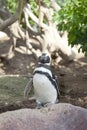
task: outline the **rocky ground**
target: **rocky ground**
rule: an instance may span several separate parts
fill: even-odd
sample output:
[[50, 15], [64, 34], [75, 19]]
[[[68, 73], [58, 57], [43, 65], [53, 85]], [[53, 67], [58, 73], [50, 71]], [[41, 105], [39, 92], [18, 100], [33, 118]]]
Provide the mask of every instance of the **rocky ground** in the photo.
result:
[[53, 105], [40, 109], [23, 109], [10, 112], [8, 112], [0, 114], [0, 130], [32, 130], [64, 130], [87, 130], [87, 109], [86, 109], [79, 107], [74, 106], [70, 104], [62, 103], [58, 103], [60, 104]]

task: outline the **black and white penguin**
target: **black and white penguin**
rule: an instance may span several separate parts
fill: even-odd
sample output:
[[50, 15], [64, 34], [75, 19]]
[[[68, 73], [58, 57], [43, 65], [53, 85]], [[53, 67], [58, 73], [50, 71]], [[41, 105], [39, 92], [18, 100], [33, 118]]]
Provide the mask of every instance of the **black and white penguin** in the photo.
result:
[[51, 68], [50, 64], [51, 60], [49, 55], [45, 53], [43, 53], [39, 58], [37, 67], [35, 68], [33, 76], [33, 83], [35, 96], [37, 104], [37, 107], [39, 107], [43, 105], [54, 104], [57, 102], [58, 102], [58, 92], [59, 94], [58, 86], [56, 78], [51, 69]]

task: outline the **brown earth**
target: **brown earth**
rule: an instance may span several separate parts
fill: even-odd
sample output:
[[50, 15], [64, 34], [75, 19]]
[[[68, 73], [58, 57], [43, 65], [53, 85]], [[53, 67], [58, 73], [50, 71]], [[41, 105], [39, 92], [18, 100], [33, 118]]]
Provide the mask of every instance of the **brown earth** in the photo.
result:
[[[68, 63], [64, 61], [60, 63], [53, 66], [52, 67], [55, 73], [58, 77], [60, 86], [60, 94], [61, 92], [60, 98], [60, 102], [65, 102], [80, 106], [87, 108], [87, 58], [80, 54], [78, 54], [76, 60], [72, 62], [68, 62]], [[10, 74], [17, 75], [25, 76], [27, 75], [31, 75], [37, 63], [36, 59], [35, 58], [32, 53], [28, 52], [30, 53], [26, 54], [26, 49], [24, 46], [25, 43], [23, 43], [20, 41], [18, 41], [17, 46], [15, 50], [15, 54], [13, 58], [8, 61], [4, 60], [5, 59], [0, 59], [0, 75], [12, 75]], [[15, 103], [8, 106], [3, 106], [3, 110], [1, 110], [1, 112], [4, 111], [16, 109], [26, 107], [34, 108], [35, 106], [35, 101], [23, 101], [23, 100], [19, 102], [19, 104], [15, 102]], [[4, 54], [9, 51], [8, 50], [11, 44], [11, 41], [6, 41], [8, 42], [0, 43], [0, 55]], [[1, 105], [0, 110], [2, 107]]]

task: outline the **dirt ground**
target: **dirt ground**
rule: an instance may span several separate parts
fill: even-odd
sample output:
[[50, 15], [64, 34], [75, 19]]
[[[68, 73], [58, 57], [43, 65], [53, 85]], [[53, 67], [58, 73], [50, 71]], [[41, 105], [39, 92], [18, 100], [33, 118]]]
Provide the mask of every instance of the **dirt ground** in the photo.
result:
[[[23, 92], [24, 88], [26, 85], [29, 79], [27, 77], [30, 75], [32, 75], [32, 73], [37, 63], [36, 59], [35, 58], [31, 53], [27, 54], [26, 53], [26, 48], [24, 47], [24, 43], [21, 43], [19, 40], [17, 46], [15, 50], [15, 54], [13, 58], [8, 61], [4, 60], [5, 59], [0, 59], [0, 92], [1, 90], [0, 97], [0, 112], [4, 112], [4, 111], [17, 109], [26, 107], [33, 108], [35, 107], [35, 100], [33, 99], [25, 101], [23, 98]], [[54, 66], [52, 66], [53, 69], [58, 78], [60, 87], [60, 94], [61, 92], [60, 98], [60, 102], [65, 102], [69, 103], [83, 107], [87, 108], [87, 57], [85, 57], [82, 55], [79, 56], [79, 53], [76, 60], [72, 62], [68, 62], [68, 63], [64, 61]], [[8, 40], [8, 41], [0, 43], [0, 55], [4, 54], [9, 51], [8, 50], [11, 44], [11, 41]], [[3, 96], [1, 89], [3, 88], [3, 92], [9, 96], [9, 98]], [[11, 78], [16, 77], [12, 81]], [[14, 96], [11, 92], [14, 92], [15, 94]], [[7, 93], [8, 90], [10, 90], [10, 93]], [[16, 80], [17, 76], [18, 76], [18, 80]], [[20, 91], [21, 91], [22, 94], [20, 94]], [[7, 77], [11, 76], [10, 78]], [[11, 85], [8, 84], [12, 83], [11, 84]], [[13, 75], [13, 77], [12, 76], [10, 75]], [[22, 76], [22, 80], [21, 78]], [[20, 83], [19, 81], [20, 79]], [[19, 93], [17, 93], [18, 91]], [[8, 76], [5, 76], [6, 75]], [[24, 78], [25, 77], [25, 80]], [[9, 79], [6, 79], [7, 78]], [[16, 86], [18, 87], [15, 87]]]

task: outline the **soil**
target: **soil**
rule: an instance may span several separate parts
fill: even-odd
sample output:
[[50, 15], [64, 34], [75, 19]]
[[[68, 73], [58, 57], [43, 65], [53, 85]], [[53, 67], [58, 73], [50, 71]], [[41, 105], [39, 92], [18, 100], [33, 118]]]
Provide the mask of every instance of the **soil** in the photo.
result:
[[[11, 93], [9, 94], [9, 98], [6, 97], [2, 95], [2, 91], [0, 94], [0, 112], [4, 112], [10, 110], [18, 109], [27, 107], [30, 108], [35, 108], [36, 104], [35, 101], [36, 100], [31, 98], [27, 100], [24, 100], [23, 97], [23, 91], [29, 79], [27, 78], [26, 77], [30, 75], [32, 75], [34, 69], [37, 63], [36, 59], [35, 58], [32, 53], [26, 53], [26, 48], [24, 47], [25, 43], [18, 41], [17, 46], [15, 50], [15, 54], [13, 58], [7, 61], [3, 59], [0, 59], [0, 78], [3, 78], [3, 84], [1, 80], [0, 87], [0, 92], [3, 85], [4, 86], [3, 88], [4, 94], [7, 93], [7, 90], [10, 90], [10, 92], [13, 92], [13, 91], [15, 87], [15, 96], [11, 95]], [[54, 72], [57, 75], [60, 87], [60, 102], [65, 102], [69, 103], [86, 108], [87, 108], [87, 57], [83, 56], [83, 54], [77, 54], [77, 58], [73, 61], [71, 62], [67, 62], [63, 61], [55, 65], [52, 65]], [[12, 41], [10, 40], [0, 43], [0, 55], [2, 55], [8, 52], [10, 46]], [[25, 76], [26, 81], [26, 83], [23, 79], [19, 82], [17, 80], [15, 80], [17, 77], [17, 75], [19, 79], [21, 77], [24, 78]], [[8, 86], [10, 86], [11, 80], [10, 80], [12, 77], [16, 77], [12, 82], [11, 87]], [[16, 94], [17, 90], [21, 91], [22, 94]], [[14, 86], [17, 86], [17, 82], [18, 84], [18, 86], [22, 86], [22, 90], [21, 87], [16, 87]], [[5, 83], [5, 80], [7, 77], [8, 79], [7, 79]], [[11, 88], [12, 86], [13, 87], [12, 91]], [[9, 77], [11, 78], [9, 79], [8, 77]], [[12, 99], [12, 96], [14, 97]], [[24, 85], [22, 84], [25, 83]], [[15, 85], [13, 85], [14, 83]], [[13, 82], [14, 81], [16, 82]], [[32, 95], [33, 97], [33, 94]]]

